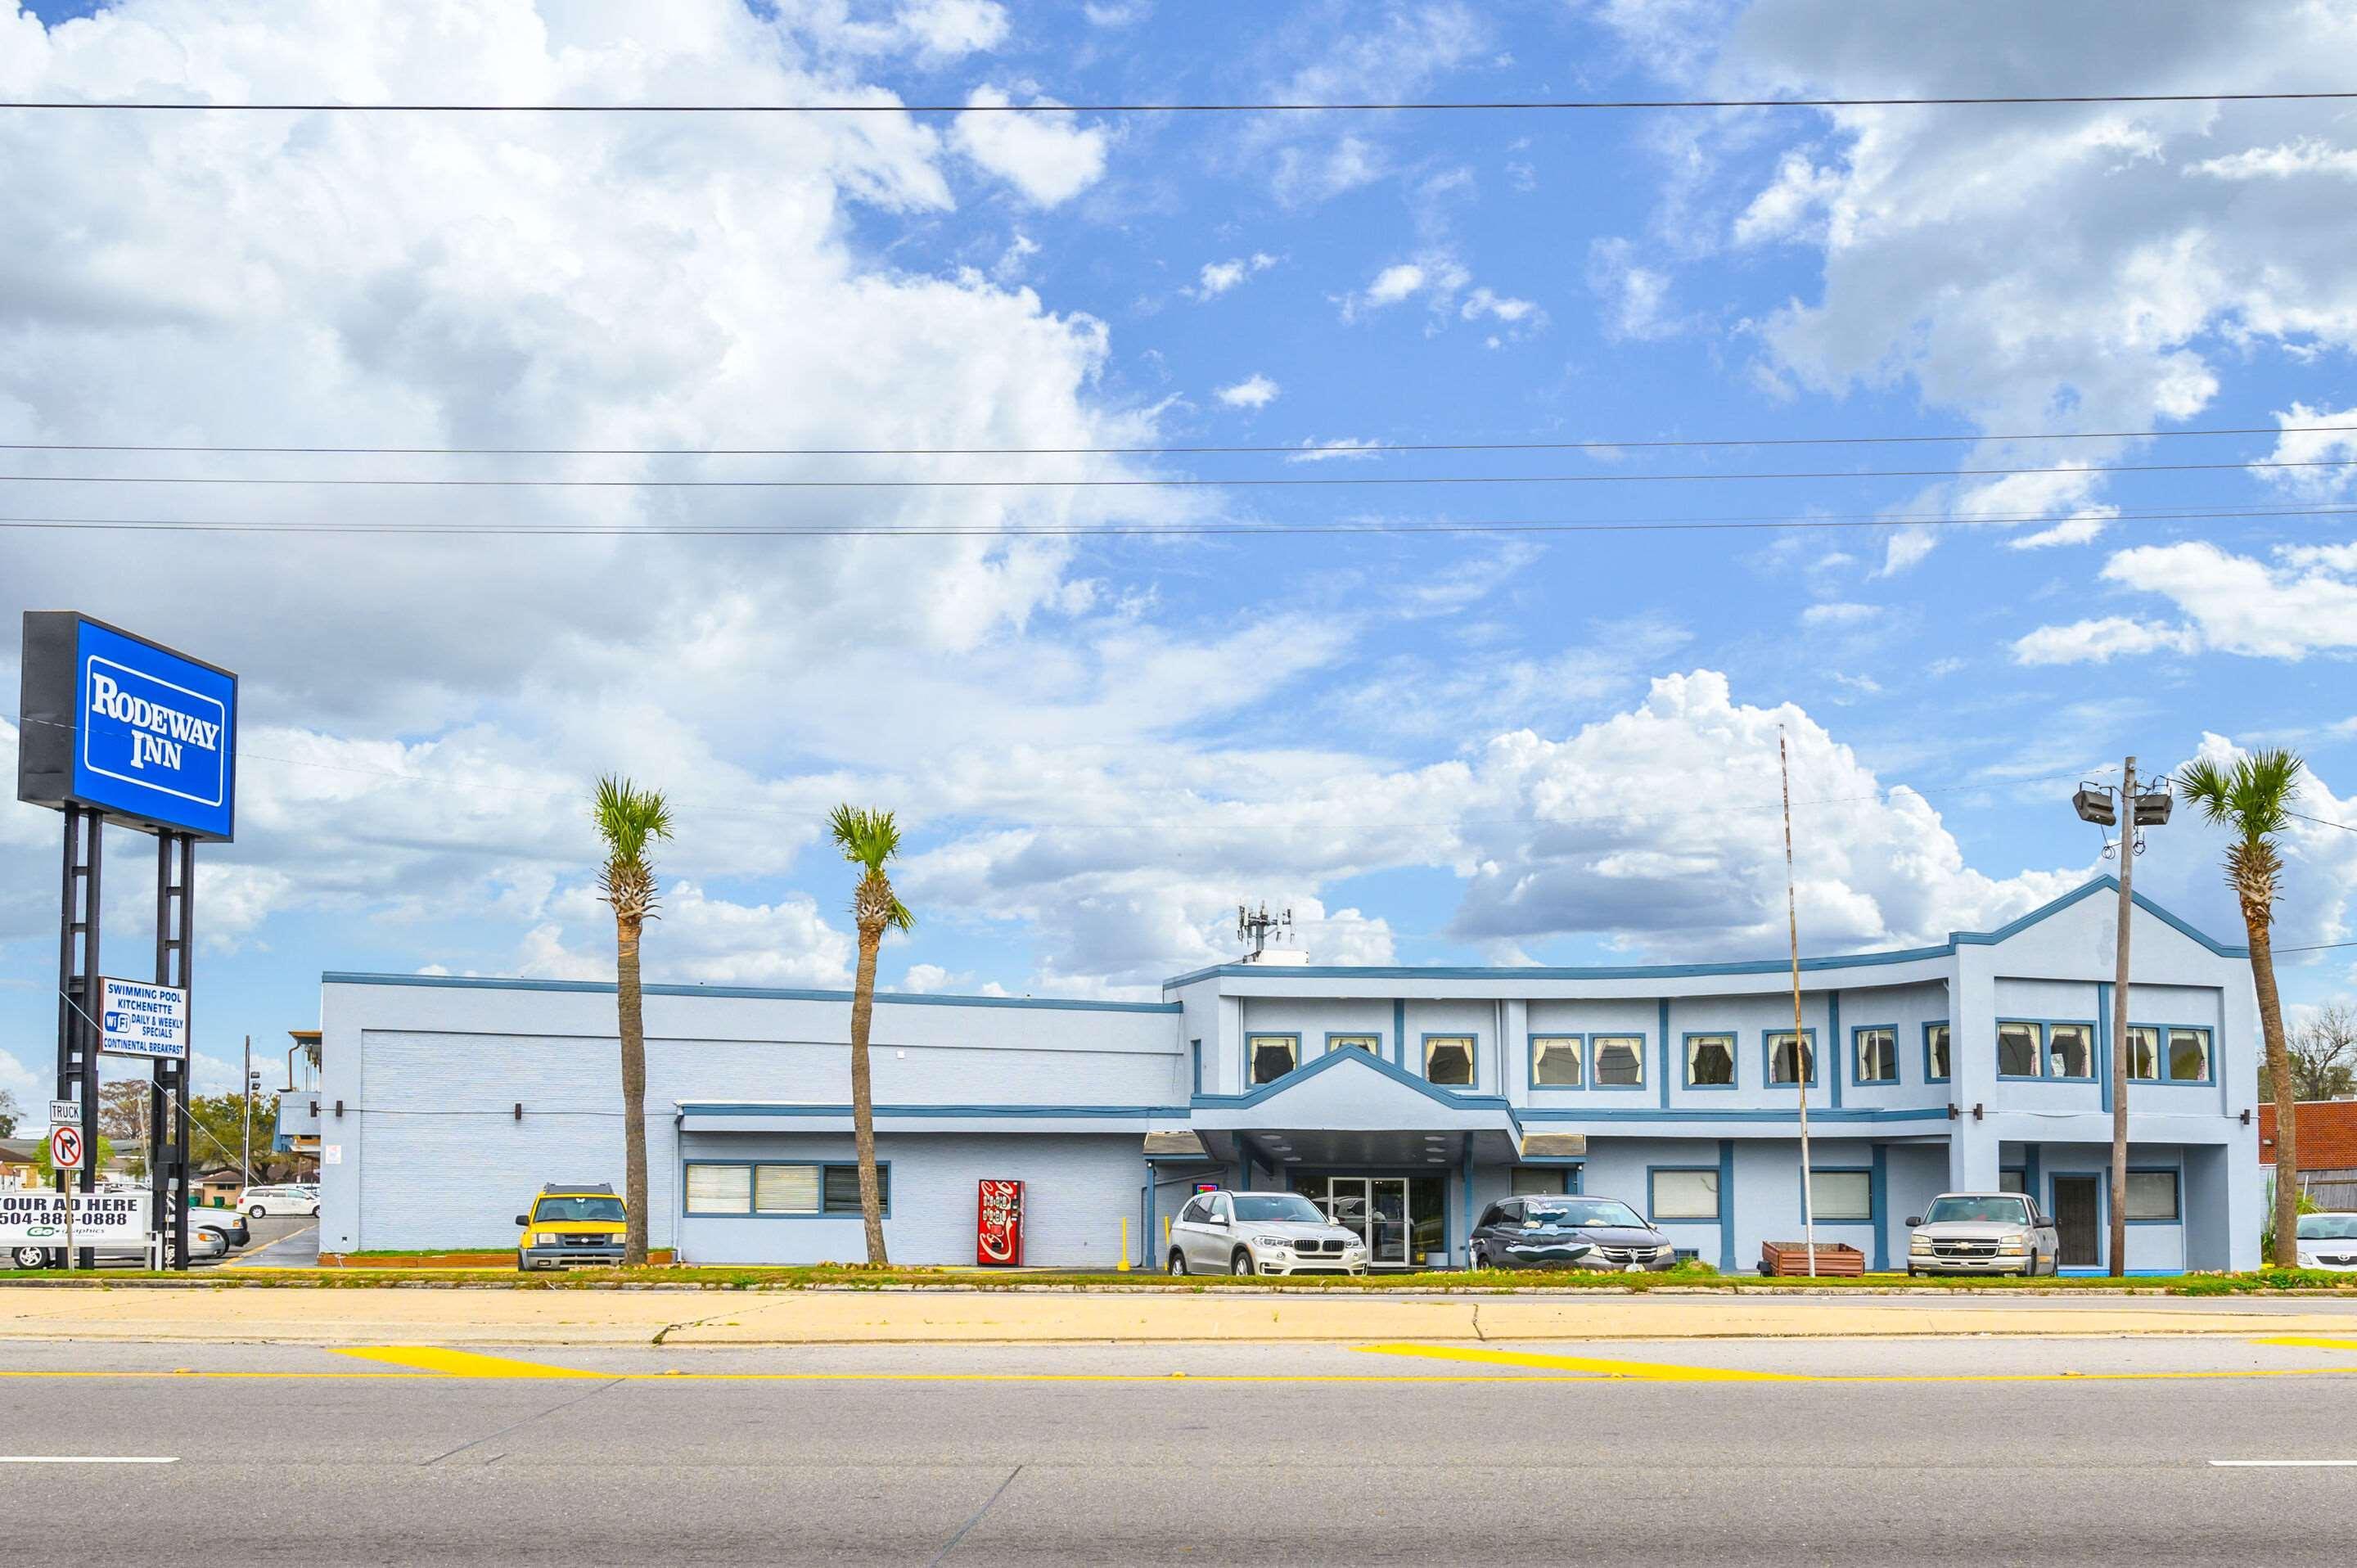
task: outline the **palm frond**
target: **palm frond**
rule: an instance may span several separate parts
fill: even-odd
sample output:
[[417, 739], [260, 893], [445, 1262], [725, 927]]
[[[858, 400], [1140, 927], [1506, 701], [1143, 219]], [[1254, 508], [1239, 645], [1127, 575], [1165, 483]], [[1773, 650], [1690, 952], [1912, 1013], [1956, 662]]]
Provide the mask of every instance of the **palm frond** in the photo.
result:
[[606, 846], [607, 857], [598, 877], [601, 897], [625, 919], [651, 918], [657, 908], [655, 877], [646, 853], [651, 841], [671, 836], [672, 814], [666, 799], [660, 790], [641, 789], [626, 778], [605, 776], [598, 780], [591, 810], [593, 822]]
[[869, 875], [882, 875], [887, 863], [898, 854], [900, 835], [892, 812], [841, 804], [835, 808], [829, 818], [832, 839], [847, 860], [860, 865]]
[[2305, 763], [2298, 756], [2286, 748], [2266, 748], [2244, 755], [2228, 768], [2208, 757], [2198, 759], [2178, 773], [2179, 795], [2190, 805], [2198, 808], [2207, 822], [2232, 830], [2245, 844], [2256, 844], [2288, 826], [2288, 805], [2298, 795]]

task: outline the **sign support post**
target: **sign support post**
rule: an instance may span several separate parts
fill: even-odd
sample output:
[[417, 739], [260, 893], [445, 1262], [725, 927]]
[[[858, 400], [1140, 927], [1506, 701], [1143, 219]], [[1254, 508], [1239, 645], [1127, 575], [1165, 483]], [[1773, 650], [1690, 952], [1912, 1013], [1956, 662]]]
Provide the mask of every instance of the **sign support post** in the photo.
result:
[[[95, 1194], [99, 1104], [98, 1058], [102, 1053], [144, 1058], [151, 1063], [148, 1174], [151, 1231], [178, 1268], [187, 1268], [191, 1043], [187, 1023], [191, 997], [194, 846], [199, 838], [225, 843], [234, 840], [238, 680], [235, 673], [75, 611], [24, 612], [16, 799], [60, 811], [63, 817], [57, 1094], [78, 1101], [83, 1154], [81, 1191]], [[111, 823], [154, 834], [158, 841], [156, 982], [101, 979], [101, 867], [104, 828]], [[60, 1172], [56, 1190], [70, 1191]]]

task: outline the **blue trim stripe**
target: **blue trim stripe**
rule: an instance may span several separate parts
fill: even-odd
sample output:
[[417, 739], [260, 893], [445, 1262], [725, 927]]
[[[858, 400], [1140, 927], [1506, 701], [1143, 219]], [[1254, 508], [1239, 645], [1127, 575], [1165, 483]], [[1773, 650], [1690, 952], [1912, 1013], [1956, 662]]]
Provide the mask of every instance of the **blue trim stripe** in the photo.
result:
[[1378, 1073], [1449, 1108], [1464, 1110], [1501, 1110], [1512, 1114], [1512, 1109], [1504, 1096], [1455, 1090], [1435, 1086], [1394, 1064], [1360, 1051], [1345, 1050], [1325, 1055], [1288, 1074], [1242, 1094], [1206, 1094], [1195, 1096], [1191, 1104], [1196, 1108], [1243, 1109], [1257, 1106], [1276, 1094], [1297, 1087], [1321, 1073], [1353, 1065]]
[[[873, 1112], [876, 1117], [933, 1119], [991, 1117], [1016, 1119], [1143, 1119], [1187, 1117], [1188, 1106], [966, 1104], [928, 1104], [924, 1105], [876, 1105]], [[788, 1119], [850, 1116], [852, 1109], [848, 1103], [705, 1102], [679, 1102], [680, 1115], [718, 1116], [739, 1115]]]
[[[612, 994], [617, 987], [611, 983], [488, 977], [327, 972], [322, 974], [322, 984], [414, 986], [459, 989]], [[873, 997], [877, 1004], [995, 1007], [1170, 1015], [1183, 1012], [1182, 1004], [1170, 1002], [1134, 1003], [1066, 999], [877, 993]], [[838, 990], [649, 983], [642, 988], [645, 994], [656, 996], [849, 1003], [855, 998], [851, 991]]]

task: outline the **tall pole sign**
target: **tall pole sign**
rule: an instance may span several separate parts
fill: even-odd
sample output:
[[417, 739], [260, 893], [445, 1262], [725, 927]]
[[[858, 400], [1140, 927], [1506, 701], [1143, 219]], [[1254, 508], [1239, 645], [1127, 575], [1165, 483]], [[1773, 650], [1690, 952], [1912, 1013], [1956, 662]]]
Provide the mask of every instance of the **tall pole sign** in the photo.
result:
[[[234, 834], [238, 677], [232, 672], [76, 611], [27, 611], [23, 618], [17, 798], [60, 811], [63, 816], [57, 1094], [79, 1101], [78, 1139], [85, 1153], [98, 1144], [98, 1058], [103, 1053], [151, 1061], [151, 1219], [178, 1266], [186, 1267], [188, 1190], [188, 1113], [194, 847], [199, 841], [231, 843]], [[153, 983], [102, 976], [101, 965], [101, 878], [104, 830], [111, 823], [157, 838], [156, 967]], [[95, 1162], [84, 1160], [80, 1186], [95, 1191]]]

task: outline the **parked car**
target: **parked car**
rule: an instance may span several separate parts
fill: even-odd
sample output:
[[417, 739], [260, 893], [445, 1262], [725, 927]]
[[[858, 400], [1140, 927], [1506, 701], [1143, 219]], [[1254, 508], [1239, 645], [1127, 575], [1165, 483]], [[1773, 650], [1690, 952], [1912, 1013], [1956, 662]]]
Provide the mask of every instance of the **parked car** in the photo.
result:
[[200, 1230], [218, 1234], [222, 1240], [224, 1251], [232, 1248], [242, 1248], [251, 1243], [252, 1234], [247, 1217], [238, 1209], [203, 1207], [192, 1204], [189, 1208], [189, 1228], [192, 1238]]
[[1560, 1267], [1631, 1272], [1658, 1272], [1674, 1266], [1675, 1250], [1667, 1235], [1652, 1226], [1626, 1203], [1611, 1197], [1540, 1194], [1514, 1197], [1493, 1203], [1484, 1210], [1469, 1239], [1469, 1267]]
[[1934, 1198], [1921, 1217], [1910, 1217], [1909, 1274], [2015, 1273], [2027, 1277], [2058, 1272], [2060, 1240], [2051, 1219], [2040, 1214], [2028, 1196], [2018, 1193], [1943, 1193]]
[[317, 1188], [298, 1184], [279, 1184], [248, 1187], [239, 1197], [236, 1208], [250, 1218], [260, 1219], [271, 1214], [317, 1216], [319, 1210], [319, 1199]]
[[528, 1213], [516, 1215], [516, 1222], [522, 1229], [517, 1253], [519, 1272], [593, 1264], [619, 1264], [625, 1256], [626, 1207], [608, 1184], [550, 1184], [544, 1187]]
[[1297, 1192], [1220, 1192], [1197, 1194], [1173, 1219], [1167, 1265], [1169, 1274], [1224, 1273], [1235, 1274], [1365, 1273], [1368, 1266], [1367, 1248], [1359, 1234], [1331, 1220], [1310, 1200]]
[[[113, 1239], [93, 1245], [86, 1236], [80, 1240], [76, 1251], [88, 1247], [98, 1262], [130, 1261], [145, 1262], [147, 1255], [145, 1237]], [[62, 1249], [66, 1243], [63, 1226], [49, 1227], [50, 1237], [12, 1248], [6, 1256], [19, 1269], [43, 1268], [49, 1246]], [[189, 1256], [194, 1261], [210, 1261], [227, 1255], [228, 1242], [220, 1231], [192, 1228], [189, 1234]]]
[[2319, 1214], [2304, 1215], [2298, 1219], [2296, 1233], [2297, 1254], [2299, 1267], [2341, 1272], [2357, 1272], [2357, 1214]]

